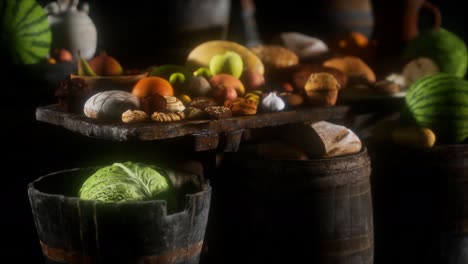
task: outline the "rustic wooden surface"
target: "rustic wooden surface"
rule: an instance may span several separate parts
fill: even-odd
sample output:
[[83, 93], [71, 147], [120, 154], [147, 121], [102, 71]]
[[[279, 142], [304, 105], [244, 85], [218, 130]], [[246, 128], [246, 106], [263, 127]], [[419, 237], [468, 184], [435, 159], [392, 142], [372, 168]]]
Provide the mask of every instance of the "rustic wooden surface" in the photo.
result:
[[150, 122], [135, 124], [127, 124], [116, 122], [109, 122], [90, 119], [82, 115], [60, 111], [57, 105], [49, 105], [36, 108], [36, 120], [52, 124], [61, 126], [71, 131], [90, 137], [119, 141], [141, 140], [145, 141], [158, 140], [188, 136], [194, 137], [195, 141], [195, 148], [200, 151], [214, 149], [218, 148], [219, 142], [224, 142], [224, 147], [223, 151], [236, 151], [242, 138], [242, 132], [245, 130], [259, 128], [270, 127], [302, 122], [326, 120], [336, 120], [345, 118], [349, 110], [348, 106], [338, 106], [322, 108], [315, 107], [303, 108], [295, 110], [272, 113], [259, 113], [253, 116], [246, 116], [217, 120], [186, 120], [170, 123], [158, 123]]

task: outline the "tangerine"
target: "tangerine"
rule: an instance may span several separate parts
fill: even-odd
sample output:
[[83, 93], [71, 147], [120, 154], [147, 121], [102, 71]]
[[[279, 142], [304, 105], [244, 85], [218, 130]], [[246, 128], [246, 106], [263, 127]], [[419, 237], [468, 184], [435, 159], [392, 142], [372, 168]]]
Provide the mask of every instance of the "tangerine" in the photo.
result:
[[165, 79], [160, 77], [154, 76], [150, 76], [152, 77], [147, 77], [143, 78], [137, 82], [134, 86], [132, 90], [132, 94], [140, 98], [144, 98], [151, 95], [158, 94], [164, 96], [174, 96], [174, 90], [172, 85]]

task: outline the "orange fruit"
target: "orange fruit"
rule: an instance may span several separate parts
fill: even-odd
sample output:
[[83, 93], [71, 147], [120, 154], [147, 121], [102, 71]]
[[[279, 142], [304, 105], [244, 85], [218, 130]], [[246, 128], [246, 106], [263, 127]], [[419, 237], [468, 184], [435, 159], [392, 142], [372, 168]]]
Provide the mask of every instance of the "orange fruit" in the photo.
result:
[[154, 76], [146, 77], [141, 79], [136, 83], [132, 89], [132, 94], [140, 98], [144, 98], [151, 95], [158, 94], [164, 96], [174, 96], [174, 90], [172, 86], [166, 79], [160, 77]]
[[363, 48], [367, 47], [369, 43], [369, 39], [366, 36], [359, 32], [348, 32], [337, 37], [337, 44], [338, 48], [344, 49]]
[[369, 40], [366, 36], [359, 32], [352, 32], [350, 33], [349, 34], [349, 38], [353, 40], [356, 45], [360, 47], [365, 47], [369, 44]]

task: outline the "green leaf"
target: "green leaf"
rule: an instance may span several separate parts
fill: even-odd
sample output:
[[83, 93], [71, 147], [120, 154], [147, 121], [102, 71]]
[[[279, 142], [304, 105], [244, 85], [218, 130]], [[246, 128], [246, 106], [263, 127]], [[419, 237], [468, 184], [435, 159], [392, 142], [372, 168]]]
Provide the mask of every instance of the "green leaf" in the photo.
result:
[[116, 163], [99, 169], [86, 180], [79, 191], [79, 195], [81, 199], [92, 200], [96, 200], [105, 202], [137, 201], [142, 200], [154, 200], [161, 199], [166, 200], [170, 209], [175, 208], [176, 202], [175, 192], [168, 178], [163, 171], [163, 170], [157, 167], [139, 163], [127, 162], [123, 163]]

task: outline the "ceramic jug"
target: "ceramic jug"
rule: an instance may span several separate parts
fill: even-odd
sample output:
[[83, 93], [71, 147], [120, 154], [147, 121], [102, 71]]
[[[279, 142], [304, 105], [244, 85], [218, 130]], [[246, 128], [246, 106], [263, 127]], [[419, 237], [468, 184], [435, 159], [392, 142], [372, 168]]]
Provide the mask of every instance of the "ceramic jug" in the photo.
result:
[[439, 27], [441, 23], [441, 14], [438, 8], [426, 0], [394, 0], [390, 1], [386, 0], [372, 0], [372, 6], [375, 19], [374, 29], [372, 35], [372, 40], [381, 55], [392, 56], [398, 55], [401, 50], [408, 41], [414, 38], [419, 34], [420, 28], [419, 19], [422, 13], [422, 9], [428, 11], [433, 17], [433, 27]]
[[371, 35], [374, 21], [370, 0], [328, 0], [324, 2], [325, 14], [325, 20], [331, 32], [329, 34], [331, 38], [334, 35], [339, 36], [343, 33], [352, 32], [359, 32], [367, 36]]
[[97, 33], [96, 26], [88, 15], [89, 11], [89, 6], [87, 3], [83, 3], [80, 8], [78, 8], [79, 0], [57, 0], [56, 2], [52, 2], [44, 7], [47, 13], [53, 36], [52, 48], [65, 48], [72, 52], [76, 57], [79, 50], [84, 59], [91, 59], [95, 54], [97, 46]]

